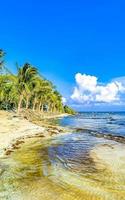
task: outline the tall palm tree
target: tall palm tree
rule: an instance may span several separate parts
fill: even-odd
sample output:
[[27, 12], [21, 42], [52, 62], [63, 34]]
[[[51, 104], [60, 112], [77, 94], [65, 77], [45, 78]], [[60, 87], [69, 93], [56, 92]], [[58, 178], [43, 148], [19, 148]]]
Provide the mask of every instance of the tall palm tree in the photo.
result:
[[27, 94], [29, 90], [28, 85], [29, 87], [29, 84], [34, 77], [37, 76], [38, 73], [36, 68], [31, 66], [29, 63], [25, 63], [21, 68], [18, 68], [18, 72], [17, 76], [18, 82], [17, 84], [19, 96], [18, 107], [18, 113], [19, 113], [21, 108], [24, 97], [24, 96], [28, 96], [25, 94]]
[[39, 78], [37, 77], [35, 82], [32, 84], [35, 84], [32, 91], [33, 93], [32, 92], [33, 100], [33, 111], [37, 108], [39, 110], [41, 110], [41, 106], [42, 107], [44, 106], [41, 104], [45, 103], [45, 97], [47, 94], [48, 93], [51, 91], [52, 91], [52, 86], [51, 82], [48, 82], [50, 81], [44, 79], [40, 77]]

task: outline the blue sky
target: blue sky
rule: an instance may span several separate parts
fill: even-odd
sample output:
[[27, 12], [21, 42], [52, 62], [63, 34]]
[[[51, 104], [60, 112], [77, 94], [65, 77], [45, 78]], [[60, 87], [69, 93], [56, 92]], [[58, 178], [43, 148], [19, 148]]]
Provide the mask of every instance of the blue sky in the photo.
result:
[[[125, 70], [125, 14], [124, 10], [125, 6], [125, 2], [120, 0], [119, 1], [101, 0], [78, 0], [76, 1], [72, 0], [54, 1], [33, 0], [21, 1], [11, 0], [2, 1], [0, 0], [0, 5], [1, 9], [0, 14], [1, 23], [0, 28], [0, 48], [3, 48], [7, 52], [6, 59], [6, 63], [12, 71], [15, 71], [15, 62], [22, 64], [27, 61], [38, 67], [41, 73], [56, 84], [58, 89], [67, 100], [67, 103], [79, 110], [125, 110], [124, 100]], [[82, 81], [84, 82], [88, 80], [88, 75], [90, 75], [90, 82], [92, 77], [97, 77], [98, 79], [93, 92], [90, 88], [82, 87], [75, 78], [78, 73], [87, 75], [85, 76], [81, 76]], [[74, 93], [74, 87], [77, 89], [82, 101], [78, 101], [78, 98], [71, 98]], [[106, 86], [112, 82], [116, 85], [116, 79], [118, 83], [122, 83], [122, 89], [112, 85]], [[108, 96], [108, 92], [114, 87], [114, 96]], [[84, 94], [89, 96], [91, 100], [88, 101]], [[103, 97], [107, 100], [102, 102]]]

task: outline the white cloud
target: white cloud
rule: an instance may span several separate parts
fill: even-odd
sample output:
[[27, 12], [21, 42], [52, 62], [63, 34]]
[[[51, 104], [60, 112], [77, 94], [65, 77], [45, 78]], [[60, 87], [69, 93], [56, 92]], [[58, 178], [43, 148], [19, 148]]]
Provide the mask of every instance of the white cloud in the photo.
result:
[[123, 82], [124, 81], [120, 82], [120, 79], [115, 79], [109, 83], [105, 84], [101, 84], [98, 82], [98, 78], [94, 76], [78, 73], [75, 76], [76, 84], [72, 96], [71, 94], [71, 99], [78, 103], [86, 103], [88, 104], [92, 102], [95, 103], [99, 102], [100, 103], [113, 103], [120, 102], [121, 100], [121, 94], [125, 94], [125, 84], [124, 86]]

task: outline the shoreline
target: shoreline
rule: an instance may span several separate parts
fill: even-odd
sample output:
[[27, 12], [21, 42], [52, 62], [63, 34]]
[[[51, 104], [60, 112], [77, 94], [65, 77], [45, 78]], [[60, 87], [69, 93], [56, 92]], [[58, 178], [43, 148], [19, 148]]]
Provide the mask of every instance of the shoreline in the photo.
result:
[[0, 130], [1, 128], [0, 135], [0, 158], [10, 154], [12, 152], [19, 147], [20, 144], [25, 142], [24, 140], [28, 138], [38, 137], [42, 137], [47, 138], [51, 137], [54, 135], [60, 134], [65, 132], [64, 128], [59, 126], [55, 126], [42, 122], [41, 120], [48, 119], [53, 119], [67, 116], [69, 115], [64, 113], [62, 114], [54, 114], [49, 116], [41, 117], [40, 121], [40, 123], [38, 120], [38, 123], [31, 118], [30, 120], [30, 118], [23, 115], [19, 116], [17, 116], [14, 112], [0, 111]]
[[[6, 153], [6, 155], [10, 154], [13, 150], [14, 149], [18, 148], [19, 144], [23, 143], [23, 140], [27, 138], [36, 137], [43, 137], [47, 139], [48, 138], [62, 133], [69, 132], [69, 128], [58, 126], [60, 125], [55, 125], [51, 124], [51, 119], [56, 119], [71, 116], [70, 114], [64, 113], [60, 114], [60, 113], [55, 114], [51, 113], [42, 113], [36, 112], [29, 110], [23, 110], [19, 117], [16, 113], [12, 112], [2, 111], [1, 109], [0, 114], [0, 129], [1, 127], [0, 136], [0, 157], [3, 157]], [[96, 137], [99, 137], [107, 139], [110, 141], [115, 141], [119, 143], [124, 143], [125, 139], [121, 136], [114, 136], [110, 134], [100, 134], [96, 132], [84, 129], [85, 128], [74, 128], [76, 129], [70, 128], [70, 132], [74, 132], [74, 131], [78, 132], [80, 131], [84, 133], [84, 131], [86, 131], [90, 134]]]
[[[49, 119], [54, 119], [66, 117], [71, 115], [65, 113], [59, 114], [45, 113], [44, 117], [42, 113], [37, 113], [30, 110], [26, 110], [22, 112], [20, 116], [19, 116], [15, 113], [14, 112], [0, 111], [0, 130], [1, 128], [0, 135], [0, 158], [4, 156], [4, 155], [8, 155], [16, 149], [18, 149], [20, 144], [25, 142], [25, 139], [37, 137], [42, 137], [46, 139], [59, 135], [67, 133], [70, 131], [71, 133], [75, 131], [76, 132], [82, 131], [84, 135], [84, 131], [87, 131], [86, 129], [79, 128], [73, 129], [69, 129], [68, 127], [64, 127], [57, 125], [53, 125]], [[123, 137], [121, 136], [114, 136], [110, 134], [99, 134], [95, 131], [96, 132], [92, 131], [91, 134], [88, 129], [88, 131], [88, 133], [94, 136], [104, 138], [110, 141], [113, 141], [118, 143], [119, 144], [123, 144], [124, 142]]]
[[[1, 163], [0, 174], [4, 173], [4, 166], [9, 163], [10, 164], [9, 169], [5, 168], [5, 170], [9, 170], [11, 178], [16, 171], [11, 171], [11, 169], [15, 170], [19, 170], [19, 175], [21, 172], [21, 179], [19, 180], [15, 178], [14, 183], [19, 183], [19, 193], [21, 190], [23, 191], [20, 195], [20, 199], [32, 199], [37, 197], [39, 199], [44, 198], [46, 193], [49, 200], [48, 191], [53, 195], [53, 188], [56, 194], [57, 183], [56, 179], [61, 183], [63, 182], [76, 189], [75, 191], [77, 192], [77, 188], [86, 198], [90, 199], [92, 196], [98, 199], [98, 196], [108, 199], [118, 199], [117, 196], [120, 200], [125, 195], [124, 184], [125, 170], [124, 165], [125, 167], [125, 145], [115, 141], [113, 142], [109, 139], [103, 143], [99, 143], [94, 146], [94, 148], [90, 149], [87, 162], [85, 157], [85, 164], [83, 159], [83, 170], [85, 170], [84, 165], [88, 164], [87, 165], [87, 173], [89, 173], [89, 177], [80, 177], [72, 173], [72, 167], [70, 172], [64, 168], [58, 167], [61, 165], [54, 165], [47, 168], [48, 175], [52, 173], [53, 175], [46, 179], [46, 175], [41, 175], [41, 169], [43, 172], [46, 168], [46, 161], [42, 169], [42, 163], [44, 163], [44, 159], [42, 160], [44, 156], [44, 149], [42, 154], [38, 147], [35, 151], [35, 146], [33, 145], [37, 145], [41, 148], [41, 141], [45, 140], [57, 137], [64, 134], [71, 134], [75, 130], [63, 127], [56, 125], [50, 124], [51, 120], [46, 120], [39, 116], [39, 114], [31, 112], [31, 115], [23, 114], [19, 116], [12, 112], [0, 111], [0, 123], [1, 127], [0, 138], [0, 153]], [[53, 119], [63, 117], [69, 115], [61, 114], [63, 115], [56, 114], [49, 117]], [[39, 158], [40, 160], [40, 178], [36, 179], [34, 178], [38, 172], [38, 178], [39, 176]], [[26, 185], [29, 184], [25, 191], [23, 190], [21, 189], [25, 187], [25, 181], [22, 179], [27, 179]], [[83, 131], [84, 129], [77, 128], [77, 132]], [[10, 163], [15, 159], [14, 164], [16, 161], [16, 166]], [[32, 179], [28, 179], [30, 172]], [[55, 185], [55, 189], [51, 184], [51, 181]], [[117, 193], [114, 192], [113, 188], [117, 189]], [[5, 180], [5, 185], [10, 183]], [[15, 193], [10, 193], [11, 197]], [[38, 165], [34, 166], [35, 161]], [[122, 190], [119, 193], [119, 187]], [[33, 170], [35, 166], [36, 171]], [[40, 190], [42, 186], [43, 190]], [[95, 138], [97, 136], [94, 134]], [[75, 140], [77, 139], [75, 135]], [[36, 142], [40, 141], [40, 143]], [[27, 172], [26, 174], [23, 172]], [[63, 190], [60, 192], [64, 192]], [[18, 194], [18, 187], [17, 192]]]

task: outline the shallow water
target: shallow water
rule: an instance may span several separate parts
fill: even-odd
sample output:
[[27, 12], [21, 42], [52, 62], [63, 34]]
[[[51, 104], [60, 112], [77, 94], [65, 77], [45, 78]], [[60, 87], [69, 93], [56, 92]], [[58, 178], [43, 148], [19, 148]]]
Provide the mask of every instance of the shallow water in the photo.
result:
[[66, 117], [62, 119], [57, 123], [59, 123], [64, 126], [67, 126], [75, 128], [81, 128], [98, 131], [98, 132], [103, 134], [104, 133], [110, 133], [114, 135], [118, 135], [125, 136], [125, 112], [86, 112], [84, 113], [79, 113], [78, 115], [74, 116]]
[[[57, 136], [48, 140], [42, 138], [27, 139], [25, 143], [21, 144], [21, 148], [12, 153], [1, 160], [0, 165], [0, 199], [17, 200], [54, 200], [125, 200], [125, 159], [124, 152], [125, 154], [124, 146], [116, 142], [104, 139], [105, 138], [97, 138], [85, 132], [83, 133], [78, 133], [66, 134], [62, 136]], [[121, 153], [117, 155], [117, 152], [113, 152], [113, 148], [117, 148], [120, 148]], [[59, 123], [63, 123], [68, 120], [73, 120], [72, 116], [71, 118], [62, 119]], [[99, 152], [101, 156], [101, 150], [103, 153], [103, 157], [97, 157]], [[111, 156], [115, 158], [114, 161]], [[102, 149], [100, 149], [100, 145]]]

